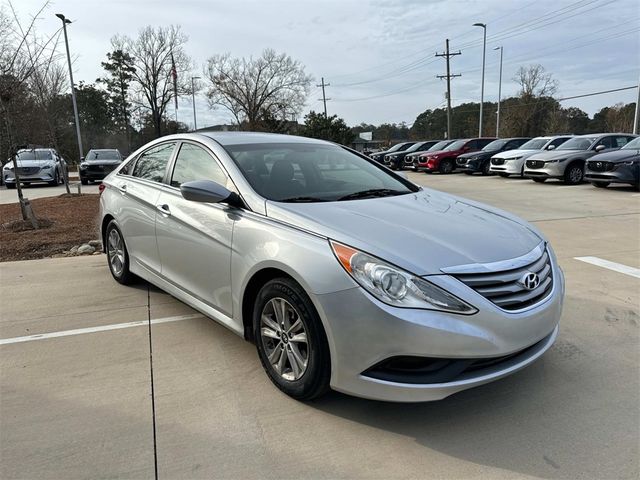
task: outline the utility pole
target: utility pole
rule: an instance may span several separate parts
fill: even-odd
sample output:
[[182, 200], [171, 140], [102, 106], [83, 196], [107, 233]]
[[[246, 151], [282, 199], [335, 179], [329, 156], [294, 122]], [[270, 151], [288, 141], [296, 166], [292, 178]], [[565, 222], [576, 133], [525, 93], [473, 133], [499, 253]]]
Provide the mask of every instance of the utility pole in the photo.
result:
[[202, 77], [191, 77], [192, 89], [192, 101], [193, 111], [194, 127], [194, 131], [198, 130], [197, 129], [196, 104], [195, 106], [195, 84], [194, 80], [200, 79]]
[[330, 84], [324, 82], [324, 78], [322, 76], [321, 80], [321, 84], [319, 85], [315, 85], [318, 87], [322, 87], [322, 99], [324, 107], [324, 112], [325, 120], [327, 117], [327, 111], [326, 102], [332, 99], [326, 97], [325, 91], [325, 87], [330, 86]]
[[461, 55], [461, 51], [454, 52], [450, 52], [449, 47], [449, 39], [446, 39], [445, 47], [445, 53], [440, 54], [436, 53], [435, 56], [438, 57], [445, 57], [446, 61], [446, 75], [437, 75], [437, 78], [446, 78], [447, 82], [447, 139], [451, 139], [451, 90], [450, 79], [456, 77], [460, 77], [462, 74], [450, 74], [450, 58], [457, 55]]
[[479, 132], [478, 136], [482, 138], [483, 122], [483, 116], [484, 94], [485, 68], [486, 44], [486, 24], [482, 23], [476, 23], [472, 25], [483, 28], [483, 43], [482, 66], [481, 94], [480, 106], [479, 123]]
[[637, 134], [639, 130], [640, 114], [640, 80], [639, 78], [638, 85], [638, 94], [636, 102], [635, 111], [633, 130], [633, 134]]
[[500, 50], [500, 58], [499, 79], [498, 100], [496, 120], [496, 137], [499, 137], [500, 118], [501, 96], [501, 90], [503, 63], [503, 46], [500, 46], [493, 49], [496, 50]]

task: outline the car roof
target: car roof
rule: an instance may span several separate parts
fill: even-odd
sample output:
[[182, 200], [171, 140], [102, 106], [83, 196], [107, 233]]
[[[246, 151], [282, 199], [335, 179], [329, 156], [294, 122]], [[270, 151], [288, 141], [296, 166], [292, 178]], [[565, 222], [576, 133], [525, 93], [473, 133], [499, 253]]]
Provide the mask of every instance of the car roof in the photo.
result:
[[274, 143], [307, 143], [322, 144], [326, 145], [332, 143], [322, 140], [291, 135], [257, 132], [198, 132], [194, 134], [208, 137], [214, 140], [223, 146], [249, 144]]

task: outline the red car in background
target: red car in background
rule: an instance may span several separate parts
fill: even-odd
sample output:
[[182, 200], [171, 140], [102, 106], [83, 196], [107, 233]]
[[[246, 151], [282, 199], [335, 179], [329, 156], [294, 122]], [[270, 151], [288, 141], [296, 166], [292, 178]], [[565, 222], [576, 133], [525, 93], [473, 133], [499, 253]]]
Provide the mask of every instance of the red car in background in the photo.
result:
[[481, 138], [461, 139], [455, 141], [443, 150], [425, 153], [417, 157], [415, 165], [415, 169], [418, 171], [433, 172], [437, 171], [444, 174], [452, 172], [456, 167], [456, 160], [457, 156], [465, 153], [481, 150], [484, 146], [497, 139], [493, 137], [483, 137]]

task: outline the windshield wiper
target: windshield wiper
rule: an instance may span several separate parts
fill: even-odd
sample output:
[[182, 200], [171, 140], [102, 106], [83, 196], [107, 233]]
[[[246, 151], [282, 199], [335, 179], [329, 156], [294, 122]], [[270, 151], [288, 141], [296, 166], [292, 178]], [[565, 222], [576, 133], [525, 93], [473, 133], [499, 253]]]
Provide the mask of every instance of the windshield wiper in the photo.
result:
[[352, 193], [338, 198], [338, 201], [351, 200], [355, 199], [368, 198], [379, 197], [392, 196], [404, 194], [409, 192], [383, 188], [377, 188], [375, 189], [370, 189]]
[[296, 203], [304, 203], [321, 202], [325, 202], [329, 200], [327, 200], [322, 198], [309, 196], [299, 196], [297, 197], [292, 197], [279, 200], [277, 200], [281, 202]]

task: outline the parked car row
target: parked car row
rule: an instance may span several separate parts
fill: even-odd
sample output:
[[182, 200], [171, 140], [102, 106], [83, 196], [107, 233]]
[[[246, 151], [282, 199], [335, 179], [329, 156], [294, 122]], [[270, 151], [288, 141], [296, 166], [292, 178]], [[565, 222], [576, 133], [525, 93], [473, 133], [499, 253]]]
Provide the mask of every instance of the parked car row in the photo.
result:
[[[30, 148], [18, 150], [16, 155], [17, 171], [20, 182], [27, 186], [33, 183], [46, 183], [52, 186], [57, 186], [63, 182], [64, 174], [67, 164], [63, 157], [53, 148]], [[94, 181], [100, 181], [123, 161], [123, 157], [117, 149], [91, 149], [86, 157], [82, 157], [79, 170], [80, 181], [84, 185]], [[7, 162], [2, 168], [2, 181], [8, 189], [16, 188], [16, 174], [12, 160]]]
[[406, 168], [421, 172], [447, 174], [458, 170], [470, 175], [477, 173], [484, 175], [497, 174], [504, 177], [515, 175], [541, 183], [549, 179], [558, 179], [569, 185], [579, 184], [585, 180], [602, 189], [612, 183], [626, 183], [638, 187], [640, 183], [640, 141], [636, 135], [620, 133], [603, 133], [601, 134], [544, 136], [535, 138], [519, 137], [497, 139], [490, 137], [435, 141], [407, 142], [396, 145], [390, 149], [371, 155], [373, 159], [391, 168], [400, 170]]

